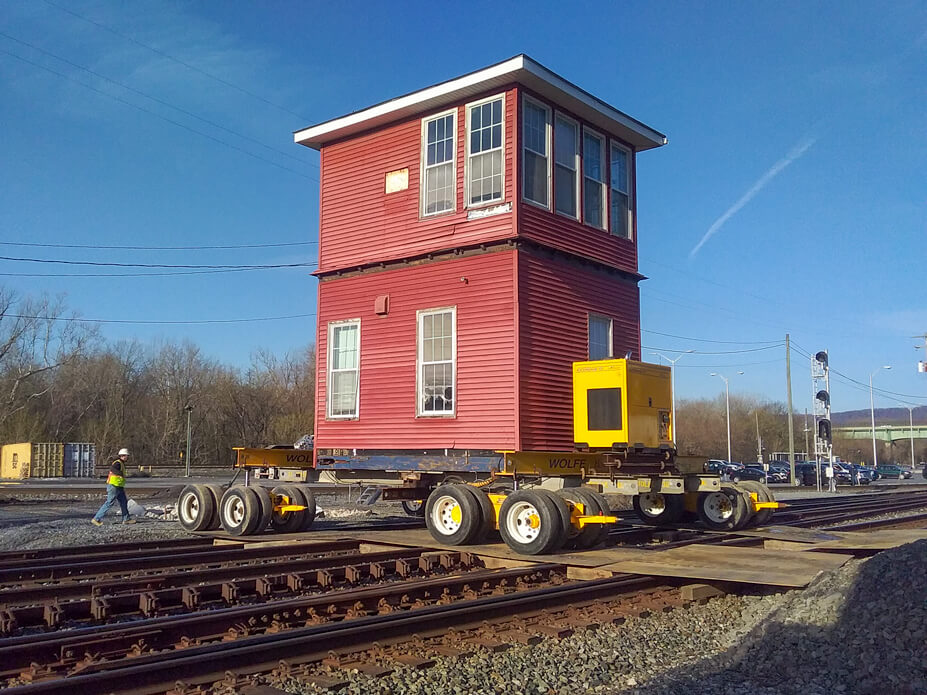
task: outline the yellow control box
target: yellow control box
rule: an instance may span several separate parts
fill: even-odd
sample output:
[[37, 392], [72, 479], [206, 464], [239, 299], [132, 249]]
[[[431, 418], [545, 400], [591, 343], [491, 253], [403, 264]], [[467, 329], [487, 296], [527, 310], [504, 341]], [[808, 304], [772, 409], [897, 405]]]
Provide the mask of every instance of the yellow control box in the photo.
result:
[[573, 399], [574, 443], [577, 448], [606, 449], [620, 449], [637, 446], [657, 449], [662, 445], [672, 446], [673, 437], [671, 417], [672, 402], [671, 369], [667, 367], [622, 359], [573, 362]]

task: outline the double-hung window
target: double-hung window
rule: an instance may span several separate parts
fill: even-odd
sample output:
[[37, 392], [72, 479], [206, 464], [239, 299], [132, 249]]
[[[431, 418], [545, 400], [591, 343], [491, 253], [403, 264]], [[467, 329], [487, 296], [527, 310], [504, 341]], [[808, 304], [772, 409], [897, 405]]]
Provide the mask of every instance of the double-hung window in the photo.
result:
[[579, 132], [577, 124], [558, 114], [555, 119], [554, 134], [555, 166], [554, 184], [555, 190], [555, 211], [579, 219], [578, 202]]
[[611, 233], [616, 236], [631, 239], [631, 207], [629, 177], [629, 151], [612, 142], [610, 150], [611, 159], [610, 184], [611, 193], [610, 214], [610, 225]]
[[584, 223], [602, 229], [606, 229], [606, 194], [605, 143], [604, 138], [584, 129], [583, 150], [583, 164], [584, 186], [583, 191]]
[[544, 207], [549, 208], [549, 121], [549, 109], [527, 99], [523, 103], [523, 195], [524, 199]]
[[359, 365], [360, 341], [360, 319], [346, 321], [334, 322], [328, 324], [328, 418], [357, 418], [358, 412]]
[[497, 97], [486, 101], [468, 105], [468, 159], [467, 163], [468, 179], [468, 205], [473, 206], [503, 200], [503, 97]]
[[456, 200], [455, 137], [455, 115], [452, 111], [423, 121], [423, 165], [422, 212], [424, 216], [454, 210]]
[[455, 415], [456, 323], [456, 308], [451, 308], [418, 311], [418, 353], [417, 357], [418, 369], [418, 402], [417, 415], [424, 416]]
[[608, 359], [613, 357], [612, 324], [612, 319], [603, 316], [589, 315], [588, 322], [588, 344], [589, 360], [593, 360]]

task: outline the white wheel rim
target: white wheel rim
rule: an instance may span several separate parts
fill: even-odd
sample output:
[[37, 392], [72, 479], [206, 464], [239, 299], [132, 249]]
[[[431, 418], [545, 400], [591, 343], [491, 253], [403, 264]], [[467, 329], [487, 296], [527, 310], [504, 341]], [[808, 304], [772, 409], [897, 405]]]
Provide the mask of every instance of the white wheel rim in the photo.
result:
[[199, 502], [196, 495], [191, 492], [186, 495], [181, 499], [179, 507], [179, 513], [182, 519], [188, 523], [194, 523], [199, 517]]
[[725, 493], [719, 492], [708, 493], [703, 503], [703, 510], [707, 518], [711, 521], [717, 523], [723, 523], [730, 519], [734, 512], [734, 507], [732, 501]]
[[[431, 519], [433, 527], [441, 534], [451, 536], [461, 528], [463, 512], [457, 500], [449, 495], [443, 495], [437, 499], [432, 509]], [[458, 515], [459, 521], [454, 519], [454, 510], [459, 510]]]
[[224, 517], [230, 526], [238, 526], [242, 524], [245, 516], [245, 510], [243, 501], [239, 496], [234, 496], [227, 499], [224, 509]]
[[645, 493], [640, 495], [639, 503], [642, 513], [648, 516], [657, 517], [666, 510], [666, 501], [664, 497], [661, 493]]
[[[518, 502], [510, 509], [505, 522], [509, 536], [515, 541], [521, 544], [529, 544], [537, 538], [540, 532], [540, 515], [536, 507], [528, 502]], [[538, 519], [537, 526], [533, 527], [531, 521], [532, 516]]]
[[417, 512], [422, 508], [423, 504], [423, 500], [410, 500], [405, 502], [406, 505], [409, 510]]

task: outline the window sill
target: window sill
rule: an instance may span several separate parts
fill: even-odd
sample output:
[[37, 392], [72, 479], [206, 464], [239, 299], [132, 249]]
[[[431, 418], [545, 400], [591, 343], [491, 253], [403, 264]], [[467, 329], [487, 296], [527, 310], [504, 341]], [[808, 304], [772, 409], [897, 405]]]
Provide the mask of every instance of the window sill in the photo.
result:
[[454, 215], [457, 211], [456, 207], [449, 210], [439, 212], [429, 213], [420, 213], [419, 219], [422, 220], [438, 218], [445, 216], [450, 216]]
[[505, 199], [503, 196], [502, 198], [489, 201], [484, 201], [477, 203], [469, 204], [465, 205], [465, 209], [469, 210], [474, 209], [478, 209], [501, 204], [505, 204]]
[[551, 212], [550, 206], [542, 204], [524, 197], [521, 198], [523, 203], [537, 208], [546, 212]]

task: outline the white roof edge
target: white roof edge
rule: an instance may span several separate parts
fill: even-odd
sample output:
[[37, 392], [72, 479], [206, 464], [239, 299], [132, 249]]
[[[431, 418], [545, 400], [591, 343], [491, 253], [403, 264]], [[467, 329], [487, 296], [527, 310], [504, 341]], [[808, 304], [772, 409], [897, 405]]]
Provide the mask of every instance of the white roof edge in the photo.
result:
[[424, 103], [511, 73], [514, 79], [517, 72], [522, 70], [549, 84], [589, 107], [616, 121], [651, 143], [651, 148], [665, 145], [667, 141], [664, 135], [610, 106], [549, 70], [526, 55], [522, 54], [497, 64], [465, 75], [361, 110], [356, 112], [296, 131], [293, 142], [317, 149], [325, 142], [325, 136], [347, 128], [355, 127], [366, 121], [384, 117], [394, 112], [398, 113]]

